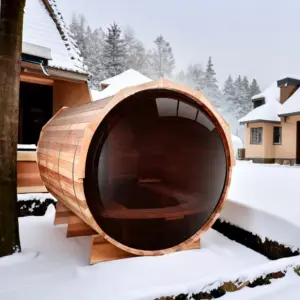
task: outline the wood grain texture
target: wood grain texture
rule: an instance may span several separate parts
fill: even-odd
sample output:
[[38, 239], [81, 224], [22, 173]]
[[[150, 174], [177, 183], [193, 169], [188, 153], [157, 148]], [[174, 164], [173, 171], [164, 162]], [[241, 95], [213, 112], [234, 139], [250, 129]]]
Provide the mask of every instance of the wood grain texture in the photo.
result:
[[37, 156], [36, 151], [17, 151], [17, 161], [32, 161], [36, 162], [37, 160]]
[[91, 236], [96, 234], [98, 233], [85, 223], [77, 216], [73, 214], [74, 215], [69, 215], [68, 220], [67, 234], [67, 238], [73, 237], [86, 236]]
[[135, 255], [132, 254], [121, 249], [110, 243], [100, 235], [93, 235], [91, 241], [91, 246], [89, 262], [91, 264], [95, 264], [101, 262], [116, 260], [118, 259], [134, 257]]
[[[89, 262], [90, 264], [94, 264], [102, 262], [109, 261], [126, 258], [134, 257], [137, 255], [132, 254], [117, 247], [110, 243], [100, 235], [93, 235], [91, 241], [91, 246]], [[190, 244], [186, 244], [180, 251], [183, 251], [195, 249], [199, 249], [200, 247], [200, 239]]]
[[[229, 127], [227, 123], [200, 91], [196, 91], [182, 85], [176, 84], [164, 79], [128, 88], [122, 90], [114, 96], [104, 101], [98, 101], [91, 103], [82, 105], [69, 109], [65, 107], [58, 111], [56, 115], [46, 124], [42, 131], [37, 151], [38, 163], [42, 178], [48, 190], [59, 200], [84, 222], [96, 231], [104, 240], [110, 242], [105, 247], [101, 244], [102, 249], [107, 249], [112, 247], [116, 247], [118, 254], [111, 254], [103, 255], [106, 260], [113, 256], [115, 257], [132, 255], [159, 255], [181, 250], [186, 249], [198, 242], [201, 235], [210, 228], [217, 218], [225, 202], [230, 184], [232, 172], [232, 168], [235, 164], [233, 149]], [[107, 114], [119, 103], [131, 95], [143, 91], [157, 89], [163, 89], [167, 91], [172, 91], [188, 97], [200, 105], [214, 123], [223, 142], [226, 154], [227, 174], [225, 185], [221, 198], [210, 217], [202, 228], [192, 236], [184, 242], [171, 248], [161, 250], [147, 251], [131, 248], [120, 243], [109, 236], [101, 229], [94, 219], [86, 203], [83, 182], [85, 176], [86, 160], [88, 151], [93, 137], [98, 127]], [[91, 254], [92, 258], [99, 254]], [[98, 260], [91, 258], [91, 262]], [[103, 250], [103, 252], [111, 250]]]
[[38, 166], [36, 163], [36, 152], [24, 152], [18, 151], [17, 164], [17, 193], [26, 193], [45, 192], [47, 191], [39, 172]]
[[31, 186], [17, 187], [17, 192], [18, 194], [27, 193], [44, 193], [48, 191], [46, 187], [43, 185], [41, 186]]
[[68, 224], [69, 216], [71, 216], [75, 214], [71, 211], [59, 201], [58, 202], [56, 206], [56, 210], [54, 222], [54, 225], [64, 224]]

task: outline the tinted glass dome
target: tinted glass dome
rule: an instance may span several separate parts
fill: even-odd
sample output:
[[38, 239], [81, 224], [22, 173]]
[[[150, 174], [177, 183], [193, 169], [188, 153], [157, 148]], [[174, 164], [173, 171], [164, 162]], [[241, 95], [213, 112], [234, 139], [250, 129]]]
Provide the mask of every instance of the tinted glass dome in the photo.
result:
[[86, 198], [90, 210], [98, 224], [105, 233], [118, 242], [131, 248], [142, 250], [160, 250], [175, 246], [185, 241], [195, 234], [205, 223], [213, 212], [221, 197], [226, 179], [226, 155], [221, 138], [215, 125], [198, 104], [189, 98], [177, 93], [168, 91], [153, 90], [141, 92], [129, 97], [114, 107], [99, 126], [93, 138], [88, 157], [86, 170], [85, 187]]

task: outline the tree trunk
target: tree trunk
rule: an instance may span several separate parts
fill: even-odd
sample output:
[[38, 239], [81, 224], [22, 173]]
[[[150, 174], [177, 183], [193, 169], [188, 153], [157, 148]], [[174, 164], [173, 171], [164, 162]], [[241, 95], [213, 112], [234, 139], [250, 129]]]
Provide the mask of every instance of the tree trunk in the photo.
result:
[[0, 95], [0, 257], [11, 254], [20, 250], [19, 232], [18, 225], [17, 196], [16, 173], [17, 144], [18, 134], [19, 104], [19, 91], [20, 77], [22, 38], [23, 19], [25, 0], [1, 0], [0, 3]]

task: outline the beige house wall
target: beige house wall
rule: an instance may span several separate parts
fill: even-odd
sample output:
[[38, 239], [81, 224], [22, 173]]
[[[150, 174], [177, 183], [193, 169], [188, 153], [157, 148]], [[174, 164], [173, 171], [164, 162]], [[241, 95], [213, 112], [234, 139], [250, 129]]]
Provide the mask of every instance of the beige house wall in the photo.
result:
[[[263, 158], [265, 154], [265, 142], [264, 144], [265, 138], [265, 131], [266, 133], [265, 127], [266, 123], [249, 123], [246, 125], [245, 136], [245, 157], [248, 158]], [[262, 144], [256, 145], [258, 144], [251, 144], [250, 142], [250, 138], [251, 128], [257, 128], [262, 126], [263, 130]]]
[[282, 130], [282, 144], [280, 145], [276, 145], [275, 148], [275, 158], [281, 158], [294, 159], [296, 158], [296, 154], [297, 132], [297, 122], [300, 121], [300, 116], [298, 115], [296, 116], [290, 116], [286, 118], [285, 122], [283, 117], [281, 122]]
[[276, 126], [280, 126], [280, 124], [266, 123], [264, 123], [264, 133], [263, 137], [264, 153], [264, 158], [274, 158], [275, 153], [275, 149], [273, 143], [273, 127]]
[[[283, 118], [281, 119], [281, 123], [264, 123], [260, 122], [256, 123], [248, 123], [246, 126], [245, 154], [245, 158], [276, 159], [296, 159], [297, 143], [297, 122], [300, 121], [300, 114], [295, 116], [290, 116], [285, 119]], [[254, 145], [250, 144], [250, 136], [251, 128], [257, 128], [262, 126], [263, 130], [263, 139], [261, 145]], [[282, 126], [282, 138], [281, 145], [273, 145], [273, 127], [277, 126]]]

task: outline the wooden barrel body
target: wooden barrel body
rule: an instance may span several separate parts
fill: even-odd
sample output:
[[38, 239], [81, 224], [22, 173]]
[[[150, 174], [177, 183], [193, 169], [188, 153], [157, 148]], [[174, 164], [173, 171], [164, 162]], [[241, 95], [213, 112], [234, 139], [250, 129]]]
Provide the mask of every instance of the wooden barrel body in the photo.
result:
[[234, 159], [229, 128], [227, 124], [201, 92], [164, 80], [159, 80], [137, 86], [124, 89], [113, 97], [72, 108], [63, 108], [46, 124], [41, 133], [37, 151], [38, 163], [42, 180], [50, 193], [108, 241], [121, 249], [136, 255], [157, 255], [179, 250], [197, 240], [215, 221], [224, 203], [229, 186]]

